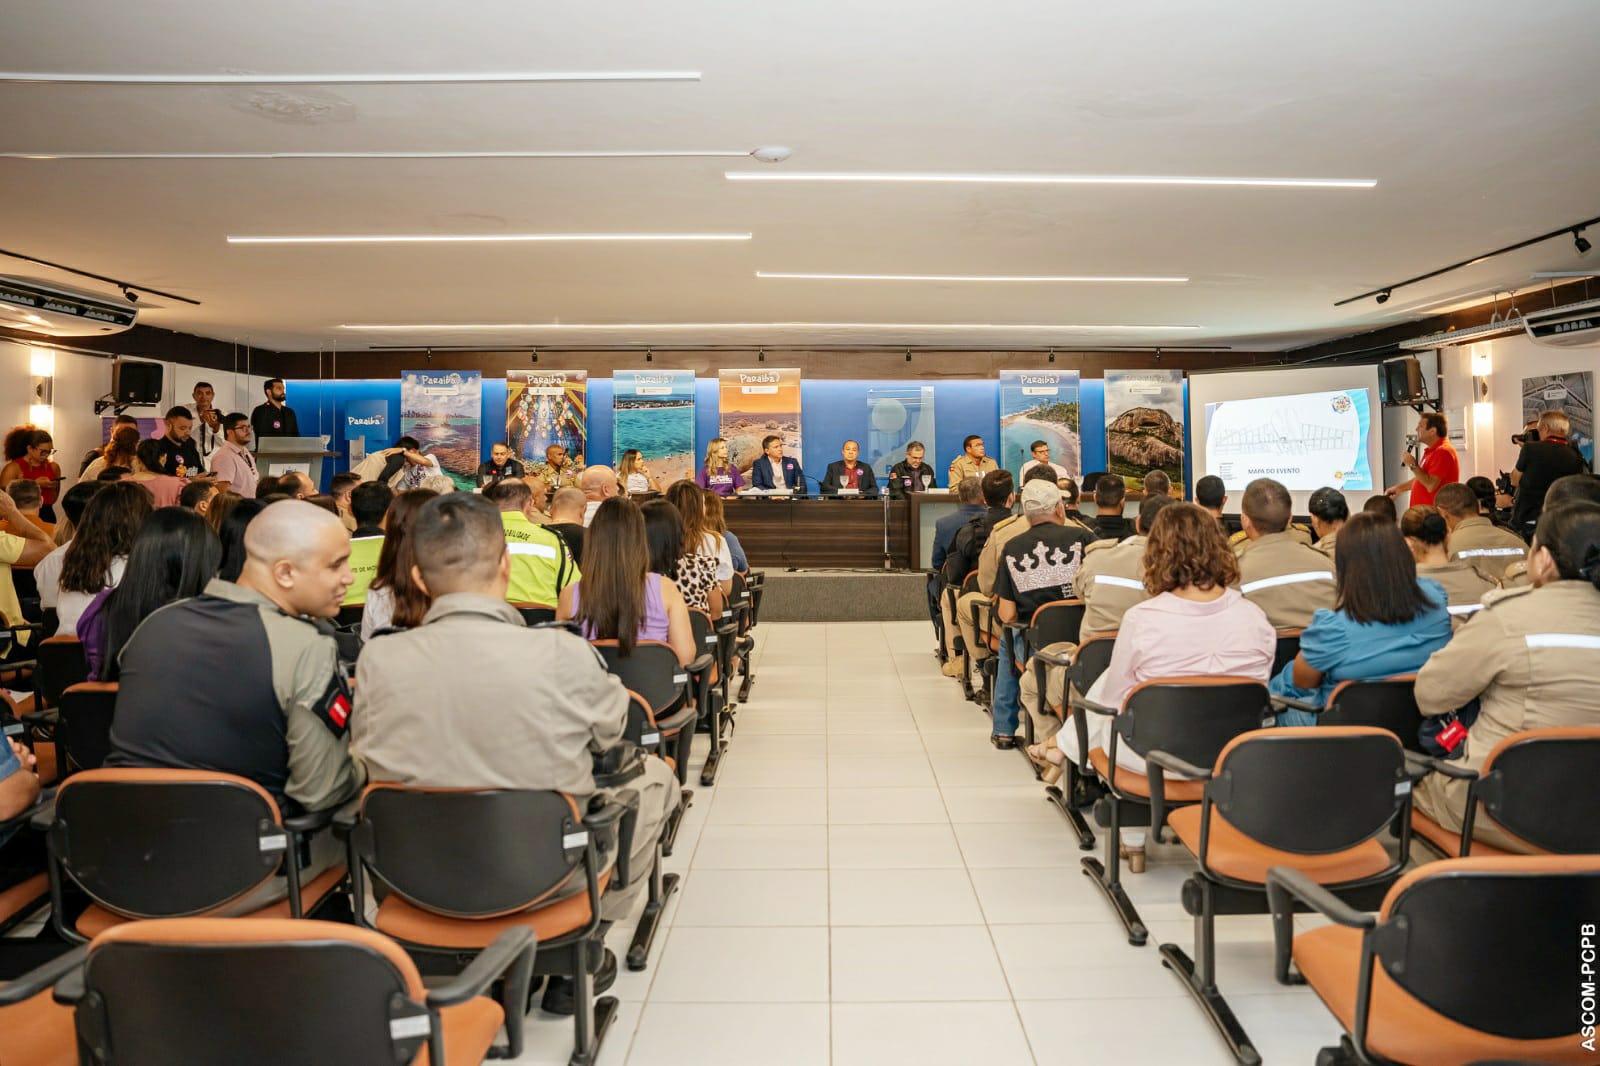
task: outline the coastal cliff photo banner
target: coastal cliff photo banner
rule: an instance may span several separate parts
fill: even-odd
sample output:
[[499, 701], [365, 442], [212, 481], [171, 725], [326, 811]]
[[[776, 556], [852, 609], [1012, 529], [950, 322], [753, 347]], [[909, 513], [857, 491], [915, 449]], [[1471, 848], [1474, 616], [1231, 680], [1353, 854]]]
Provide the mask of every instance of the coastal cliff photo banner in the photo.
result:
[[613, 468], [625, 450], [638, 449], [649, 470], [663, 488], [678, 480], [692, 478], [695, 473], [695, 384], [693, 370], [618, 370], [613, 372], [614, 443]]
[[1026, 371], [1000, 371], [1001, 446], [999, 455], [994, 456], [1001, 466], [1015, 475], [1031, 457], [1030, 446], [1037, 441], [1044, 441], [1050, 448], [1050, 461], [1076, 479], [1081, 476], [1079, 377], [1078, 371], [1030, 370]]
[[400, 402], [400, 433], [417, 438], [423, 452], [437, 458], [443, 471], [454, 481], [458, 489], [469, 491], [474, 487], [476, 470], [481, 461], [481, 415], [482, 379], [480, 371], [405, 371], [402, 375]]
[[545, 462], [546, 449], [555, 443], [565, 447], [570, 458], [580, 467], [586, 464], [587, 424], [587, 370], [563, 371], [507, 371], [507, 443], [515, 457], [529, 464]]
[[1105, 371], [1105, 407], [1108, 472], [1123, 476], [1129, 490], [1142, 491], [1144, 477], [1155, 469], [1166, 472], [1179, 498], [1183, 498], [1184, 421], [1183, 382], [1181, 370], [1153, 370]]
[[778, 369], [760, 368], [719, 370], [720, 435], [728, 442], [730, 461], [747, 477], [752, 464], [762, 454], [761, 439], [770, 434], [783, 437], [786, 456], [801, 462], [801, 373], [798, 368]]

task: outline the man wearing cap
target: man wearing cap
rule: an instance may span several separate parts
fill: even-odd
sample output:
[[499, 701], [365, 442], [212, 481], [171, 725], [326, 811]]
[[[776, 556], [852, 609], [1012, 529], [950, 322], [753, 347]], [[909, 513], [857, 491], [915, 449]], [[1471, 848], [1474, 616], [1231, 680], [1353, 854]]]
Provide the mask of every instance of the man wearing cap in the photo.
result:
[[[1028, 480], [1022, 490], [1022, 510], [1029, 529], [1011, 538], [1002, 549], [994, 587], [999, 621], [1028, 623], [1035, 611], [1046, 603], [1075, 597], [1086, 547], [1094, 537], [1080, 526], [1067, 522], [1061, 492], [1053, 482], [1045, 479]], [[1013, 661], [1010, 630], [1001, 631], [993, 704], [992, 744], [1001, 749], [1012, 749], [1020, 711], [1020, 676]]]

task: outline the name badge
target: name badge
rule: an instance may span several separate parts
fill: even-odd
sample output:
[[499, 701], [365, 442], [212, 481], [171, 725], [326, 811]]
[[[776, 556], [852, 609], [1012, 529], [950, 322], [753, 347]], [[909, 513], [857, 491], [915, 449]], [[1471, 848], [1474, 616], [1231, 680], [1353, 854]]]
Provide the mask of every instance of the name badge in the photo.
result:
[[848, 488], [842, 487], [836, 491], [839, 496], [859, 496], [861, 491], [859, 488]]

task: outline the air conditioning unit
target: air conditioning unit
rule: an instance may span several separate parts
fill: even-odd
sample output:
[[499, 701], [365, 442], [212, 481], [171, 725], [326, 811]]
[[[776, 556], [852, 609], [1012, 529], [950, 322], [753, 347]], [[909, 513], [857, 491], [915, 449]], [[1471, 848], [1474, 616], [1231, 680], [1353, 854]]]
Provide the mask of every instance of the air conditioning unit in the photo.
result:
[[1546, 310], [1527, 313], [1524, 317], [1524, 326], [1527, 336], [1536, 343], [1549, 347], [1571, 348], [1600, 346], [1600, 300], [1590, 300]]
[[0, 276], [0, 326], [51, 337], [98, 336], [123, 332], [135, 324], [138, 310], [132, 303], [59, 284], [26, 277]]

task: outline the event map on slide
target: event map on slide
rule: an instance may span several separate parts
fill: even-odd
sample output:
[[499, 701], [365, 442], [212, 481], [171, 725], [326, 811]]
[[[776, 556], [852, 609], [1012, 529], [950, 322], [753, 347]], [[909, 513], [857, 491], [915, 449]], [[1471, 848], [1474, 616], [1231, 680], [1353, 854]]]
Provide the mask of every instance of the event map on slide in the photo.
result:
[[1255, 478], [1273, 478], [1292, 490], [1313, 490], [1326, 485], [1344, 490], [1371, 490], [1373, 481], [1366, 453], [1370, 425], [1370, 397], [1366, 388], [1217, 402], [1207, 405], [1206, 462], [1210, 472], [1220, 476], [1229, 490], [1242, 489]]

